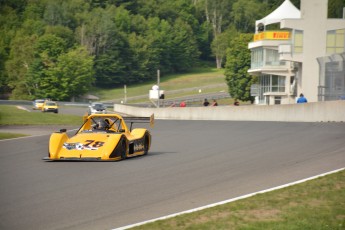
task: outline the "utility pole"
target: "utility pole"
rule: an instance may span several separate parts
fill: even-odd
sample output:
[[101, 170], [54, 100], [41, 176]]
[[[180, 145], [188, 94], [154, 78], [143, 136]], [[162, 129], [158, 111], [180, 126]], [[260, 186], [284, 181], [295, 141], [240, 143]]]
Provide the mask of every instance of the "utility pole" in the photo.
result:
[[157, 73], [157, 81], [158, 91], [157, 89], [158, 95], [158, 104], [157, 102], [158, 105], [158, 109], [160, 106], [160, 90], [159, 86], [160, 82], [160, 71], [158, 68]]
[[124, 85], [124, 102], [126, 105], [127, 101], [127, 92], [126, 85]]

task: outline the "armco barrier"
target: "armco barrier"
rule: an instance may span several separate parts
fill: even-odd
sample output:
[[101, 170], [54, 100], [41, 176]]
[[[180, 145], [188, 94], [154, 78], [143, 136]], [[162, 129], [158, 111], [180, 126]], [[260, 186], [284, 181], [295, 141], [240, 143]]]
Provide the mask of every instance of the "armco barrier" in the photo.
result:
[[268, 105], [260, 106], [256, 105], [242, 106], [229, 106], [207, 107], [189, 107], [147, 108], [142, 108], [120, 104], [114, 104], [114, 111], [134, 116], [149, 116], [154, 113], [156, 119], [169, 119], [192, 120], [223, 120], [246, 121], [270, 121], [293, 122], [345, 122], [345, 100], [339, 101], [320, 102], [301, 104], [277, 105]]

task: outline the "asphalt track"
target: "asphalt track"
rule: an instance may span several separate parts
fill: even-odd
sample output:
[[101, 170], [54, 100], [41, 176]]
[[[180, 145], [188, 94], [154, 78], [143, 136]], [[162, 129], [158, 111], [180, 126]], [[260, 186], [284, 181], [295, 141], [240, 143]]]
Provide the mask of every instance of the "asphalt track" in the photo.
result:
[[158, 120], [152, 132], [153, 138], [152, 148], [149, 155], [118, 162], [45, 162], [41, 160], [47, 153], [49, 135], [0, 141], [0, 229], [42, 229], [46, 230], [57, 229], [111, 229], [159, 217], [270, 188], [345, 167], [345, 123], [301, 123], [210, 121], [168, 121]]

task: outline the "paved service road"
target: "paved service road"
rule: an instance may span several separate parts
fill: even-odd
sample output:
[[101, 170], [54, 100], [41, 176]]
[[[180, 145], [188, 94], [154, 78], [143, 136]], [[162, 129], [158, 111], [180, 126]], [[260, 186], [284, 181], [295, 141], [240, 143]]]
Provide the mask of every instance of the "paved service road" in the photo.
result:
[[341, 168], [345, 166], [345, 123], [296, 123], [262, 122], [206, 121], [167, 121], [157, 120], [153, 132], [153, 147], [149, 155], [118, 162], [45, 162], [41, 160], [47, 153], [49, 135], [0, 141], [0, 229], [98, 229], [110, 229], [158, 217], [251, 193]]

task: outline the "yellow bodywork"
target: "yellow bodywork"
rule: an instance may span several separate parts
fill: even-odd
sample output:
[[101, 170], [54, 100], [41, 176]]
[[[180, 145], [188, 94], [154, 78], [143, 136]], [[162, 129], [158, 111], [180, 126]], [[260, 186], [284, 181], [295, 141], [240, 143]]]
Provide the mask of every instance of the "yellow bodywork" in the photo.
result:
[[[47, 160], [72, 160], [109, 161], [114, 161], [123, 159], [130, 157], [147, 154], [151, 144], [151, 134], [146, 128], [138, 128], [131, 131], [128, 128], [124, 120], [120, 115], [114, 114], [94, 114], [84, 118], [84, 123], [74, 136], [69, 138], [65, 130], [51, 134], [49, 145], [49, 156]], [[105, 131], [94, 131], [92, 121], [97, 118], [109, 119], [109, 128]], [[118, 124], [115, 124], [114, 120], [118, 120]], [[153, 125], [153, 116], [150, 121]]]
[[52, 101], [48, 101], [46, 100], [43, 104], [41, 108], [41, 111], [44, 112], [53, 112], [58, 113], [58, 105], [57, 103]]

